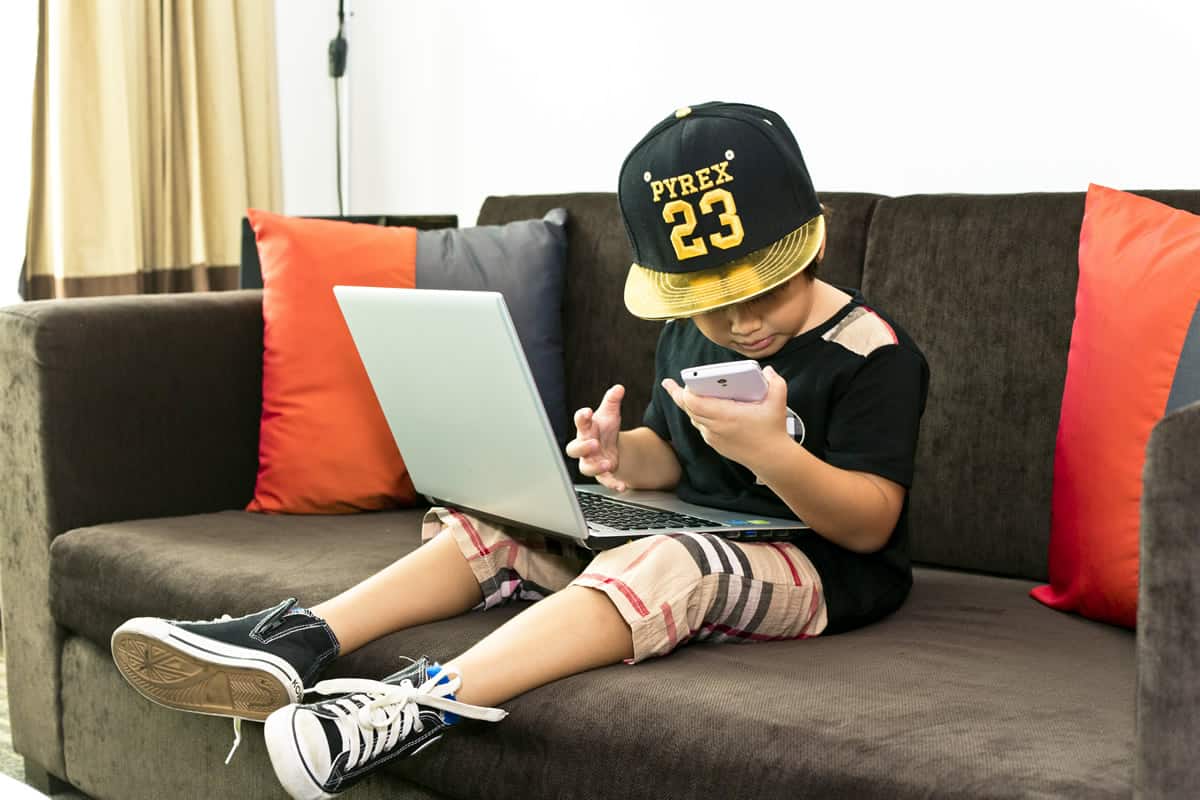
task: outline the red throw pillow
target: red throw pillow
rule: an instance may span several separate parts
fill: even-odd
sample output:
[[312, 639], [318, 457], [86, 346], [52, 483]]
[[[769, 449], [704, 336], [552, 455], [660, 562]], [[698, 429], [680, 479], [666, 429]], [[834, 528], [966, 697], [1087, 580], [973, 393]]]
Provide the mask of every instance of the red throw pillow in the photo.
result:
[[416, 229], [294, 218], [251, 209], [247, 214], [254, 230], [262, 268], [264, 332], [263, 399], [259, 448], [259, 466], [254, 497], [245, 510], [313, 514], [347, 513], [413, 504], [417, 495], [331, 289], [338, 284], [411, 288], [415, 287]]
[[1200, 317], [1200, 217], [1145, 198], [1093, 184], [1088, 189], [1080, 238], [1078, 290], [1055, 456], [1049, 560], [1050, 585], [1034, 588], [1031, 596], [1054, 608], [1131, 628], [1136, 624], [1139, 558], [1139, 518], [1145, 450], [1152, 428], [1167, 410], [1199, 398], [1181, 396], [1195, 393], [1195, 380], [1175, 380], [1200, 368], [1200, 353], [1194, 343], [1185, 350], [1189, 329]]

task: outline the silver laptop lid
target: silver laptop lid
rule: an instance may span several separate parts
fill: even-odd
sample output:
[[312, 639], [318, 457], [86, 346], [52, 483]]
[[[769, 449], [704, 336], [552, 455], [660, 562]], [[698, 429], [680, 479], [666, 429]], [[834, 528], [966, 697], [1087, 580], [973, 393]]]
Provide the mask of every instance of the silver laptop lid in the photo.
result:
[[442, 501], [584, 540], [588, 533], [566, 469], [502, 295], [496, 292], [334, 286], [334, 292], [387, 421], [418, 492]]

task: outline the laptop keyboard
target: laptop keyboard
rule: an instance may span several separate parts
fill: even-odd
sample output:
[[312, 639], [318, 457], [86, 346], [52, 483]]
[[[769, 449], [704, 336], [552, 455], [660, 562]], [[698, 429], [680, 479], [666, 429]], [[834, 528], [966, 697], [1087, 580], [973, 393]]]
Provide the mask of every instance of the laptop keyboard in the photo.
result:
[[686, 515], [624, 503], [604, 496], [585, 491], [577, 491], [576, 495], [586, 521], [619, 530], [668, 529], [684, 529], [721, 527], [721, 523]]

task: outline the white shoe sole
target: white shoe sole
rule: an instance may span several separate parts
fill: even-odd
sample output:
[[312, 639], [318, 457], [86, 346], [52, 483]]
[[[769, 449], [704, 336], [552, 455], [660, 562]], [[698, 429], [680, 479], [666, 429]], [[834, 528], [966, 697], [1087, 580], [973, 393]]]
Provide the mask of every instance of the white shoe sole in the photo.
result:
[[161, 618], [143, 617], [128, 620], [112, 634], [111, 649], [115, 663], [126, 680], [147, 699], [167, 707], [197, 713], [262, 721], [278, 708], [301, 701], [304, 687], [295, 669], [285, 660], [267, 652], [234, 646], [188, 632]]
[[296, 706], [279, 709], [267, 718], [264, 728], [264, 737], [273, 769], [280, 784], [294, 800], [327, 800], [336, 796], [325, 792], [312, 774], [299, 751], [299, 747], [294, 728]]

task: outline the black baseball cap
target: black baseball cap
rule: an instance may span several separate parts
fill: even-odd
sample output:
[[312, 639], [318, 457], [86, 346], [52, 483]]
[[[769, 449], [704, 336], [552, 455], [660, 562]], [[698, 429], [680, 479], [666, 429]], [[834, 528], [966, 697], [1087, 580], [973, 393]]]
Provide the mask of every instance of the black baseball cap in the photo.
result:
[[826, 234], [820, 204], [795, 138], [780, 115], [755, 105], [710, 102], [680, 109], [653, 127], [628, 155], [619, 173], [618, 202], [635, 257], [625, 284], [625, 303], [631, 314], [646, 319], [681, 318], [737, 303], [768, 291], [804, 270], [818, 254]]

